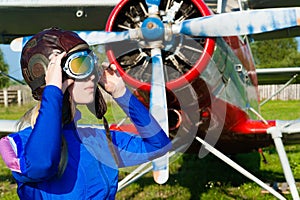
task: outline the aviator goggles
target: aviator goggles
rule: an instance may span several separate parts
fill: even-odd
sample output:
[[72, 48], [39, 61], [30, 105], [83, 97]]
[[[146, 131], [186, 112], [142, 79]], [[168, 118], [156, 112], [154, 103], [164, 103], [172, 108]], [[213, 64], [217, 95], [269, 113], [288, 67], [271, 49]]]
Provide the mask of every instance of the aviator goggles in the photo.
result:
[[[85, 50], [77, 51], [69, 53], [63, 61], [62, 64], [63, 70], [70, 78], [79, 79], [84, 79], [91, 75], [98, 66], [97, 61], [97, 57], [91, 50], [87, 49]], [[97, 73], [98, 75], [98, 70]]]

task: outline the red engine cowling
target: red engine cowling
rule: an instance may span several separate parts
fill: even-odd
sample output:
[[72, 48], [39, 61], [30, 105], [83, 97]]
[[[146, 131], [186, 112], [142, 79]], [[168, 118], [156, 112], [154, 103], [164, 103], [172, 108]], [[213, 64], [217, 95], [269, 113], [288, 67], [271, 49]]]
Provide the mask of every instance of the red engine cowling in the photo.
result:
[[[171, 90], [180, 88], [196, 79], [209, 62], [214, 49], [215, 43], [213, 38], [190, 37], [183, 35], [174, 35], [169, 41], [165, 41], [162, 51], [163, 60], [166, 72], [167, 88]], [[115, 63], [121, 75], [128, 84], [135, 88], [149, 91], [151, 79], [151, 66], [150, 49], [145, 48], [143, 41], [127, 41], [120, 42], [107, 46], [107, 54], [110, 61]], [[108, 20], [106, 27], [106, 31], [122, 31], [128, 29], [133, 29], [139, 27], [143, 21], [147, 18], [147, 7], [144, 0], [123, 0], [113, 10]], [[180, 7], [175, 16], [173, 21], [168, 23], [178, 23], [187, 19], [210, 15], [212, 14], [203, 1], [199, 0], [185, 0]], [[166, 0], [162, 0], [160, 7], [160, 17], [163, 21], [166, 14], [167, 16], [167, 7], [170, 9], [173, 5], [168, 5], [170, 1]]]

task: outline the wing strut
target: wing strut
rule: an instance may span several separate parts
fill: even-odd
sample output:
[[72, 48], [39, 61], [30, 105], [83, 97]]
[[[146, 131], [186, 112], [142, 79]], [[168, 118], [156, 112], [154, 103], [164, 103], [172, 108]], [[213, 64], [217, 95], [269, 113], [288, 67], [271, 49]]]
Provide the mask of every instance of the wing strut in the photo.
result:
[[285, 200], [287, 198], [285, 198], [279, 193], [271, 187], [266, 184], [256, 177], [243, 168], [235, 162], [225, 155], [209, 144], [203, 140], [199, 137], [196, 137], [196, 140], [200, 142], [204, 147], [206, 149], [217, 157], [242, 174], [248, 178], [255, 182], [262, 187], [268, 191], [276, 197], [281, 200]]
[[[149, 161], [149, 162], [142, 164], [139, 166], [133, 171], [118, 183], [118, 192], [125, 188], [140, 178], [144, 175], [152, 170], [153, 170], [153, 165], [152, 161]], [[178, 152], [180, 152], [186, 148], [188, 146], [186, 145], [182, 145], [175, 150], [167, 154], [168, 158], [166, 159], [168, 160], [174, 157], [178, 156]], [[172, 140], [173, 145], [175, 144], [177, 140], [175, 138], [173, 142]]]
[[287, 182], [290, 188], [291, 193], [294, 200], [300, 200], [296, 185], [294, 177], [286, 154], [282, 140], [282, 130], [278, 127], [272, 127], [267, 130], [267, 131], [270, 135], [271, 134], [280, 159], [284, 174]]
[[264, 101], [260, 103], [260, 107], [262, 106], [270, 100], [275, 96], [278, 94], [287, 87], [297, 78], [298, 74], [296, 74], [287, 82], [277, 91], [268, 98], [264, 100]]
[[[295, 133], [299, 133], [300, 131], [300, 124], [298, 120], [292, 121], [280, 121], [276, 120], [276, 126], [268, 128], [267, 133], [272, 135], [272, 138], [274, 141], [275, 146], [278, 153], [279, 157], [285, 177], [286, 180], [290, 188], [291, 193], [294, 200], [299, 200], [299, 195], [297, 189], [295, 180], [286, 154], [282, 140], [282, 133], [292, 134]], [[266, 124], [268, 124], [268, 122], [257, 112], [252, 108], [249, 109]]]

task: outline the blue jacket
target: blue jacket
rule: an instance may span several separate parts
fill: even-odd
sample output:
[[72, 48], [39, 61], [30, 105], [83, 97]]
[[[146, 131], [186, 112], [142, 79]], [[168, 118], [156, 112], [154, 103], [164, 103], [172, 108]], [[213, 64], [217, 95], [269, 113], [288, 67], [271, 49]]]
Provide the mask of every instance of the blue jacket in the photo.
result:
[[[46, 86], [43, 93], [41, 105], [36, 123], [33, 129], [29, 127], [17, 133], [12, 134], [2, 139], [0, 151], [5, 162], [11, 169], [18, 184], [18, 194], [21, 199], [31, 200], [36, 199], [60, 199], [64, 200], [87, 199], [114, 199], [117, 191], [118, 177], [118, 170], [108, 146], [108, 141], [105, 134], [105, 130], [93, 128], [82, 128], [76, 127], [76, 121], [63, 126], [61, 124], [63, 94], [60, 89], [54, 86]], [[170, 150], [171, 144], [165, 133], [149, 113], [147, 109], [127, 90], [122, 97], [115, 99], [135, 125], [140, 135], [111, 130], [111, 135], [113, 144], [120, 162], [118, 167], [125, 167], [139, 164], [160, 156]], [[58, 167], [61, 155], [62, 134], [66, 141], [68, 154], [67, 159], [67, 164], [63, 174], [58, 175]]]

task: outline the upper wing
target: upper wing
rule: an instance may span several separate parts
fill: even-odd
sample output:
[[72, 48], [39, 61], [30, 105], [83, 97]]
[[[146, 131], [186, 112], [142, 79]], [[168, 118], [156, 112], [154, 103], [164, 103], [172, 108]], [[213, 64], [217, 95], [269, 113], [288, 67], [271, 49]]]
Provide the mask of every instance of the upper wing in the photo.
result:
[[251, 9], [257, 9], [270, 8], [287, 7], [296, 7], [300, 5], [300, 2], [297, 0], [247, 0], [248, 4]]
[[110, 13], [114, 7], [120, 0], [101, 0], [97, 1], [91, 0], [37, 0], [33, 1], [27, 0], [22, 0], [18, 1], [13, 1], [9, 2], [5, 1], [0, 1], [0, 43], [8, 43], [14, 38], [26, 35], [32, 35], [44, 29], [52, 27], [59, 27], [66, 30], [103, 30]]
[[280, 30], [274, 31], [263, 33], [252, 35], [252, 38], [255, 40], [263, 40], [278, 39], [292, 37], [299, 37], [300, 35], [300, 27], [298, 26], [296, 27], [288, 28]]
[[288, 68], [274, 68], [256, 69], [256, 71], [258, 79], [258, 83], [259, 85], [268, 84], [284, 84], [293, 78], [294, 79], [292, 83], [300, 83], [300, 73], [300, 67], [292, 67]]

